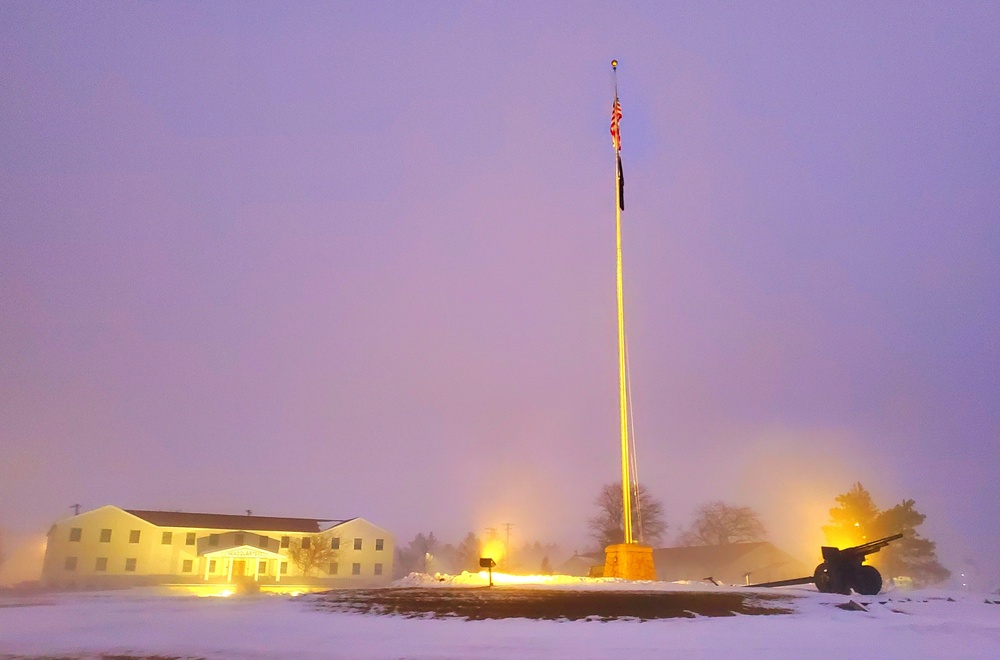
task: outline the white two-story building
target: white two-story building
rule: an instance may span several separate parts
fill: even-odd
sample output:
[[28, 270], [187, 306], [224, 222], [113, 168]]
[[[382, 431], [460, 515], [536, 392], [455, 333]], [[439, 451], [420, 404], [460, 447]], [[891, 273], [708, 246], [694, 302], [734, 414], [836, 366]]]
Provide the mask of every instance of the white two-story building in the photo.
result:
[[283, 590], [297, 585], [318, 588], [380, 586], [392, 580], [395, 545], [391, 533], [361, 518], [334, 520], [122, 509], [108, 505], [58, 521], [49, 530], [42, 576], [44, 585], [59, 588], [101, 588], [166, 584], [242, 589]]

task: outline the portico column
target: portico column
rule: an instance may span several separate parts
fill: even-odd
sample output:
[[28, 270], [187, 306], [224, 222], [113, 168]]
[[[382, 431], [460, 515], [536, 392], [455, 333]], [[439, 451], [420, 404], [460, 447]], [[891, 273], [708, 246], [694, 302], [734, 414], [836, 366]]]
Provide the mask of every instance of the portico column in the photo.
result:
[[254, 560], [255, 564], [254, 577], [254, 581], [256, 582], [258, 581], [260, 560], [259, 558], [255, 558]]
[[228, 581], [232, 583], [233, 567], [234, 561], [232, 557], [228, 557]]
[[205, 581], [209, 580], [211, 561], [211, 559], [207, 557], [203, 557], [203, 561], [205, 561]]

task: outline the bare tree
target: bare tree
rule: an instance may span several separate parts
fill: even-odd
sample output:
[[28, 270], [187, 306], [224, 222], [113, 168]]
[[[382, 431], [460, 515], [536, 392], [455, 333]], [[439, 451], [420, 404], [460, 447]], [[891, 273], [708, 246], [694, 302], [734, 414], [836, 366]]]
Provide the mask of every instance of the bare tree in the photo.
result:
[[[624, 541], [624, 515], [623, 498], [621, 482], [603, 485], [595, 501], [599, 511], [597, 515], [589, 519], [588, 524], [592, 536], [598, 543], [601, 548]], [[649, 494], [644, 485], [638, 485], [632, 492], [631, 502], [633, 527], [640, 542], [653, 545], [659, 542], [667, 528], [664, 518], [662, 503]]]
[[288, 555], [291, 560], [302, 572], [304, 576], [308, 576], [311, 571], [325, 564], [331, 563], [337, 559], [338, 551], [332, 548], [331, 537], [320, 535], [304, 536], [300, 539], [292, 539], [289, 544]]
[[750, 507], [732, 506], [720, 501], [715, 501], [703, 505], [697, 509], [694, 523], [691, 529], [681, 535], [679, 541], [681, 545], [689, 546], [704, 545], [724, 545], [733, 543], [762, 541], [766, 536], [766, 531], [756, 512]]

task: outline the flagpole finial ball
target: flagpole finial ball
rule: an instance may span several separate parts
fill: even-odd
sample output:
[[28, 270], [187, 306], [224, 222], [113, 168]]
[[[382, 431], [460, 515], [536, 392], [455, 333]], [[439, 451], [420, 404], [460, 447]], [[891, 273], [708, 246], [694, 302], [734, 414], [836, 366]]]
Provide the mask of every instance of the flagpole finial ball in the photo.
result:
[[614, 70], [615, 69], [616, 69], [618, 62], [616, 59], [614, 60], [612, 60], [611, 64]]

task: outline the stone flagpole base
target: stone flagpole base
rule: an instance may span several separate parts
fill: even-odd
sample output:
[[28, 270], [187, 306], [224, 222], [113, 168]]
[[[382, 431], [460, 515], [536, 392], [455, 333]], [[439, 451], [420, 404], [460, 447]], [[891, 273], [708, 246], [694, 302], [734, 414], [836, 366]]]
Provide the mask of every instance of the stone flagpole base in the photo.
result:
[[603, 576], [634, 580], [656, 580], [657, 576], [654, 564], [651, 546], [636, 544], [621, 544], [606, 546], [606, 557]]

